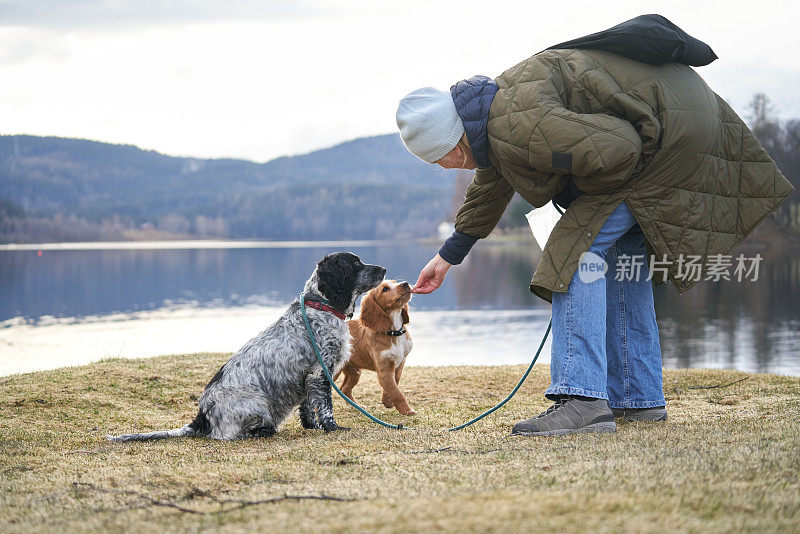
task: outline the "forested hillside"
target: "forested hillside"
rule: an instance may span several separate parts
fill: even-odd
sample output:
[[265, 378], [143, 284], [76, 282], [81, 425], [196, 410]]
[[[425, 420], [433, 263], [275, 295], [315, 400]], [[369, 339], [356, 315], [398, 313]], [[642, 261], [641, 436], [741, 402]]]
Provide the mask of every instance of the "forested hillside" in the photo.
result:
[[22, 136], [0, 136], [0, 240], [5, 242], [190, 236], [280, 239], [384, 238], [395, 236], [430, 236], [450, 210], [454, 174], [424, 163], [409, 155], [396, 134], [360, 139], [301, 156], [284, 157], [262, 164], [239, 160], [212, 160], [172, 157], [126, 145], [114, 145], [84, 140]]

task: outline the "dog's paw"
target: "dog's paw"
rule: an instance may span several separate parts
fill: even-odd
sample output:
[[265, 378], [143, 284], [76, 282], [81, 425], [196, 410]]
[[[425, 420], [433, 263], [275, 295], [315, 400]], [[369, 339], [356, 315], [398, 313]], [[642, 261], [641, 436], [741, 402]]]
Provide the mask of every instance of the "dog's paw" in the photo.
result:
[[301, 421], [302, 428], [308, 430], [318, 429], [322, 429], [322, 427], [319, 423], [315, 421], [311, 422], [306, 421], [304, 422]]
[[392, 400], [387, 397], [384, 397], [382, 400], [383, 405], [387, 408], [391, 408], [394, 407], [394, 404]]
[[417, 414], [417, 412], [413, 409], [409, 407], [407, 409], [403, 410], [399, 410], [400, 414], [406, 416], [413, 416]]
[[334, 422], [328, 423], [323, 423], [322, 428], [327, 433], [337, 431], [346, 431], [351, 429], [347, 427], [340, 426]]

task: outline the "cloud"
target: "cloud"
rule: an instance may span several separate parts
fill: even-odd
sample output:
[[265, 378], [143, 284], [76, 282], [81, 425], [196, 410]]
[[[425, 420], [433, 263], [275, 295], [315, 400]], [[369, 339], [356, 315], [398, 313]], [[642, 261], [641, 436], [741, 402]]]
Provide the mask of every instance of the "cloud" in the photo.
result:
[[34, 29], [14, 28], [0, 28], [0, 67], [5, 68], [11, 66], [19, 65], [41, 60], [53, 63], [62, 63], [68, 60], [71, 54], [71, 48], [63, 37], [50, 31], [46, 31]]
[[256, 0], [131, 0], [0, 0], [0, 27], [43, 27], [73, 30], [84, 28], [99, 29], [113, 27], [201, 23], [212, 21], [245, 21], [260, 20], [273, 21], [331, 16], [348, 7], [346, 3], [315, 0], [294, 0], [290, 1]]
[[800, 103], [797, 99], [797, 89], [800, 85], [800, 70], [784, 68], [778, 61], [772, 62], [767, 60], [757, 61], [737, 61], [733, 60], [726, 63], [714, 64], [698, 71], [715, 91], [727, 101], [745, 121], [750, 115], [750, 103], [755, 93], [765, 93], [772, 103], [774, 115], [783, 120], [800, 119]]
[[744, 116], [753, 92], [767, 92], [781, 118], [800, 117], [795, 91], [800, 79], [800, 55], [792, 53], [797, 39], [792, 26], [800, 9], [768, 0], [759, 5], [766, 17], [753, 21], [751, 5], [733, 2], [721, 11], [710, 3], [682, 0], [642, 7], [640, 0], [620, 0], [612, 10], [594, 2], [577, 0], [569, 11], [528, 1], [504, 2], [488, 11], [483, 0], [462, 0], [457, 9], [445, 2], [385, 0], [374, 2], [305, 0], [276, 2], [269, 0], [0, 0], [0, 115], [3, 119], [1, 132], [80, 137], [139, 145], [172, 154], [208, 157], [243, 157], [259, 160], [306, 151], [356, 137], [396, 131], [394, 115], [398, 99], [416, 87], [431, 86], [447, 89], [455, 81], [479, 73], [494, 77], [521, 60], [551, 44], [603, 29], [645, 11], [661, 12], [690, 33], [710, 43], [721, 59], [697, 71]]

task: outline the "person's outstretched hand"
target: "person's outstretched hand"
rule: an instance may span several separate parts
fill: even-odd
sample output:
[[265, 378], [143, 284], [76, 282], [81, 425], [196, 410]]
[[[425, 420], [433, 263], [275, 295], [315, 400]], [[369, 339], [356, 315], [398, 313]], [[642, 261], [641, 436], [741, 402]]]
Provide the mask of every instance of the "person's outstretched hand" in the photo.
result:
[[413, 293], [427, 294], [432, 292], [441, 286], [448, 270], [453, 265], [446, 261], [437, 254], [421, 271], [418, 279], [412, 290]]

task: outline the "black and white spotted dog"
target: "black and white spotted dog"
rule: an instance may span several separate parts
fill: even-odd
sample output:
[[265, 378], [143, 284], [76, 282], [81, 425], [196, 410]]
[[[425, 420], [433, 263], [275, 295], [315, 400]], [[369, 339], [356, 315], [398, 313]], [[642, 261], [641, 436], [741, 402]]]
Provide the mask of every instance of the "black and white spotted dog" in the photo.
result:
[[[179, 429], [107, 437], [113, 441], [151, 440], [173, 437], [194, 436], [228, 440], [251, 437], [271, 436], [298, 404], [303, 428], [321, 428], [328, 432], [338, 429], [332, 410], [331, 388], [316, 358], [301, 313], [299, 300], [295, 300], [281, 318], [246, 344], [226, 362], [207, 385], [199, 401], [199, 412], [193, 422]], [[308, 318], [323, 359], [333, 376], [338, 372], [350, 357], [350, 334], [344, 318], [352, 315], [359, 295], [377, 286], [383, 279], [386, 271], [383, 267], [363, 264], [355, 254], [334, 252], [320, 261], [304, 288]], [[327, 300], [330, 306], [319, 305], [323, 300]]]

